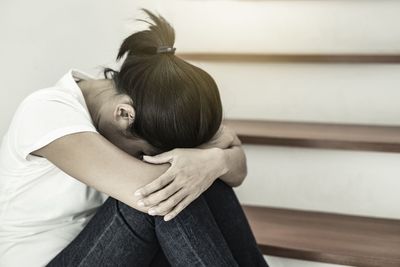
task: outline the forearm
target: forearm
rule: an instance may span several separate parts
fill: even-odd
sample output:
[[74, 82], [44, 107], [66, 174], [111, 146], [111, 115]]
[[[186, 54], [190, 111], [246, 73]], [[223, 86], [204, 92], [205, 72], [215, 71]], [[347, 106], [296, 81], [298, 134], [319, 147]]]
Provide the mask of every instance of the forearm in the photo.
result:
[[228, 172], [221, 176], [219, 178], [232, 187], [240, 186], [244, 180], [247, 174], [247, 167], [246, 158], [245, 154], [241, 145], [236, 145], [229, 148], [223, 150], [224, 154], [224, 159], [227, 166]]
[[65, 136], [54, 141], [48, 145], [34, 152], [35, 155], [41, 156], [46, 158], [63, 171], [73, 177], [85, 184], [90, 186], [138, 210], [146, 212], [147, 211], [137, 205], [137, 201], [138, 197], [133, 194], [136, 190], [158, 178], [163, 173], [168, 169], [169, 164], [155, 165], [149, 164], [136, 159], [119, 149], [99, 134], [89, 133], [79, 133]]
[[81, 181], [97, 189], [135, 209], [146, 213], [148, 212], [148, 208], [138, 205], [138, 201], [142, 198], [134, 193], [139, 189], [155, 180], [169, 168], [170, 164], [155, 165], [139, 162], [132, 162], [130, 163], [126, 162], [126, 167], [121, 166], [122, 172], [112, 172], [115, 174], [110, 174], [106, 176], [97, 177], [93, 179], [93, 176], [86, 176], [81, 179]]
[[213, 139], [202, 145], [198, 148], [217, 148], [222, 152], [218, 158], [221, 162], [220, 163], [228, 171], [219, 178], [232, 187], [238, 186], [242, 183], [245, 178], [247, 174], [247, 168], [246, 157], [243, 149], [241, 145], [241, 142], [236, 133], [229, 128], [225, 126], [221, 126], [219, 132], [215, 135]]
[[240, 142], [236, 135], [231, 134], [224, 143], [227, 145], [221, 146], [221, 142], [211, 142], [202, 146], [201, 148], [185, 149], [175, 149], [152, 157], [148, 156], [142, 158], [147, 162], [155, 164], [159, 164], [168, 162], [172, 165], [168, 171], [152, 183], [139, 190], [144, 197], [140, 203], [147, 207], [153, 207], [148, 211], [152, 215], [163, 215], [165, 220], [170, 220], [206, 190], [215, 180], [219, 178], [229, 186], [233, 187], [241, 184], [245, 177], [247, 172], [245, 155]]

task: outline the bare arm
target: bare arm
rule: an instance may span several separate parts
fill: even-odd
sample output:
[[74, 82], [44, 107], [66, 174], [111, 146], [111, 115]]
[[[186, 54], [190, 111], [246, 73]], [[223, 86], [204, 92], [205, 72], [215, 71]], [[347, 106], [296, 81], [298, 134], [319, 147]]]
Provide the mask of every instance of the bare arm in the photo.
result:
[[218, 148], [222, 150], [224, 155], [220, 160], [224, 161], [219, 164], [226, 166], [228, 171], [219, 178], [232, 187], [239, 186], [244, 180], [247, 175], [247, 166], [246, 157], [240, 140], [235, 132], [231, 128], [226, 126], [222, 124], [219, 130], [210, 141], [199, 146], [198, 148], [204, 149], [211, 148]]
[[228, 172], [221, 176], [219, 178], [232, 187], [235, 187], [241, 185], [247, 175], [247, 168], [246, 157], [240, 141], [235, 133], [233, 142], [231, 147], [223, 149], [225, 161], [228, 168]]
[[[161, 164], [169, 161], [174, 171], [169, 170], [163, 175], [151, 183], [140, 189], [138, 193], [143, 197], [139, 203], [146, 207], [151, 207], [148, 214], [165, 216], [165, 220], [169, 220], [174, 217], [202, 193], [213, 183], [215, 179], [219, 178], [231, 186], [237, 186], [241, 184], [247, 174], [246, 158], [239, 139], [233, 131], [226, 127], [221, 127], [220, 132], [215, 135], [213, 139], [195, 149], [176, 149], [151, 157], [145, 156], [143, 160], [155, 164]], [[173, 175], [166, 175], [169, 171]]]
[[60, 138], [40, 149], [33, 152], [34, 155], [45, 157], [63, 171], [82, 182], [136, 209], [147, 212], [147, 208], [141, 207], [137, 205], [137, 196], [134, 196], [134, 192], [139, 188], [155, 180], [169, 168], [170, 164], [152, 165], [141, 161], [129, 155], [115, 146], [99, 134], [87, 132], [68, 135]]

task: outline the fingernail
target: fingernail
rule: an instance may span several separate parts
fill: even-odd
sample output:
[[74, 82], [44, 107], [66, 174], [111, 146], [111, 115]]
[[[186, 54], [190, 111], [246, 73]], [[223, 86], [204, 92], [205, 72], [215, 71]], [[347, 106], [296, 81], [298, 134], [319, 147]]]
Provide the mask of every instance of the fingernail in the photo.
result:
[[139, 190], [135, 192], [134, 195], [137, 196], [142, 196], [142, 192]]
[[164, 220], [167, 221], [171, 220], [172, 218], [172, 216], [166, 215], [165, 217], [164, 215]]
[[156, 210], [152, 209], [149, 209], [148, 212], [149, 215], [156, 215], [157, 211], [156, 213]]
[[144, 207], [145, 206], [144, 202], [140, 200], [139, 202], [138, 200], [138, 204], [140, 207]]

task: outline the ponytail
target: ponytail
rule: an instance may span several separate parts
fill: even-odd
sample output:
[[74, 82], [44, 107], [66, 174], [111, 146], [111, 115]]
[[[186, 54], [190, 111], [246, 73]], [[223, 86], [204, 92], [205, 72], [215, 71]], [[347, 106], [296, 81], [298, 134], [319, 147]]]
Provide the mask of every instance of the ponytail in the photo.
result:
[[157, 50], [160, 47], [173, 47], [175, 40], [175, 34], [174, 30], [168, 22], [161, 16], [157, 16], [145, 9], [142, 9], [149, 17], [152, 22], [142, 20], [150, 25], [148, 30], [140, 31], [133, 34], [126, 38], [123, 42], [120, 48], [117, 56], [117, 60], [121, 59], [126, 53], [130, 56], [136, 55], [137, 56], [144, 56], [155, 55], [159, 54]]
[[106, 78], [112, 78], [119, 93], [128, 95], [132, 100], [135, 111], [135, 120], [130, 130], [134, 135], [143, 138], [152, 145], [164, 151], [179, 147], [185, 148], [198, 146], [207, 141], [217, 132], [222, 120], [222, 107], [217, 85], [211, 76], [201, 69], [185, 61], [174, 54], [175, 33], [173, 28], [161, 15], [157, 16], [148, 10], [142, 9], [149, 16], [149, 20], [140, 20], [149, 24], [149, 28], [132, 34], [122, 41], [116, 60], [120, 60], [126, 55], [125, 59], [118, 72], [108, 68], [103, 71]]

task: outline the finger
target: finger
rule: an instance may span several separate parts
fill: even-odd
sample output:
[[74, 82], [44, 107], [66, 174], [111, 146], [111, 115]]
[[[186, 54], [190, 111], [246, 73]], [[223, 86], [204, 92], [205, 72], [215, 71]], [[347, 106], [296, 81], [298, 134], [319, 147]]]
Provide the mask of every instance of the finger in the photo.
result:
[[173, 182], [158, 191], [152, 193], [140, 200], [141, 205], [145, 207], [151, 207], [155, 206], [159, 204], [170, 197], [179, 190], [181, 189], [181, 185], [180, 187], [177, 182]]
[[164, 187], [172, 181], [175, 177], [174, 173], [169, 168], [168, 170], [156, 179], [150, 183], [139, 189], [135, 191], [134, 195], [138, 197], [144, 197], [154, 192], [159, 190]]
[[168, 213], [173, 210], [173, 208], [179, 204], [188, 194], [187, 192], [181, 189], [173, 195], [166, 200], [162, 202], [156, 206], [153, 207], [147, 212], [151, 215], [158, 215], [162, 216], [167, 214]]
[[173, 156], [168, 152], [167, 152], [154, 156], [150, 156], [144, 155], [143, 158], [144, 161], [149, 163], [156, 164], [161, 164], [169, 162], [171, 163], [173, 159]]
[[195, 198], [193, 195], [188, 195], [188, 196], [184, 198], [181, 202], [176, 205], [175, 208], [164, 216], [164, 220], [167, 221], [171, 220], [172, 219], [177, 216], [180, 212], [190, 204]]

